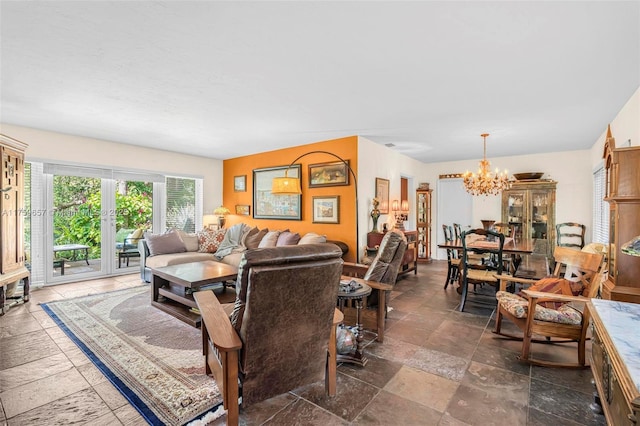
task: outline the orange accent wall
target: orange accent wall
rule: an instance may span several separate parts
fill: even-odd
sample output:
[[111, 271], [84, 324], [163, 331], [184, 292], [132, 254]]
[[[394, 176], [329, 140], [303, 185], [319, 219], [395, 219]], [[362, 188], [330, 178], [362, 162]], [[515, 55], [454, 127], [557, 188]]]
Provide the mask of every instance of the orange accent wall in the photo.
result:
[[[302, 209], [302, 220], [253, 219], [253, 170], [270, 167], [287, 166], [299, 156], [311, 151], [320, 150], [327, 151], [347, 160], [354, 173], [358, 176], [357, 163], [357, 136], [343, 138], [315, 143], [225, 160], [223, 162], [223, 205], [233, 212], [227, 218], [227, 226], [242, 222], [261, 229], [280, 230], [289, 229], [293, 232], [298, 232], [301, 236], [308, 232], [313, 232], [326, 235], [328, 239], [344, 241], [349, 247], [349, 252], [345, 258], [349, 261], [356, 261], [356, 216], [355, 184], [353, 176], [349, 176], [349, 186], [336, 186], [316, 188], [309, 188], [309, 164], [340, 161], [331, 155], [320, 153], [309, 154], [295, 163], [301, 165]], [[312, 197], [339, 195], [339, 224], [324, 224], [312, 223]], [[246, 175], [246, 192], [234, 192], [234, 176]], [[250, 205], [250, 216], [235, 215], [235, 205]]]

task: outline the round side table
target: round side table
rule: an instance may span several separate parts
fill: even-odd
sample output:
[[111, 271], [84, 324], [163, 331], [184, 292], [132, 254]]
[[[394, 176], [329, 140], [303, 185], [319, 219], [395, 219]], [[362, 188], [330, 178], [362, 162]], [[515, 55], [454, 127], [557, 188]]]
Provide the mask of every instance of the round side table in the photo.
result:
[[339, 309], [344, 313], [345, 302], [348, 300], [354, 300], [356, 305], [356, 338], [357, 346], [354, 352], [350, 354], [337, 354], [337, 362], [348, 362], [360, 365], [365, 366], [368, 360], [364, 355], [362, 341], [363, 341], [361, 317], [361, 312], [364, 298], [370, 294], [372, 290], [367, 284], [361, 283], [361, 287], [353, 291], [338, 291], [338, 296]]

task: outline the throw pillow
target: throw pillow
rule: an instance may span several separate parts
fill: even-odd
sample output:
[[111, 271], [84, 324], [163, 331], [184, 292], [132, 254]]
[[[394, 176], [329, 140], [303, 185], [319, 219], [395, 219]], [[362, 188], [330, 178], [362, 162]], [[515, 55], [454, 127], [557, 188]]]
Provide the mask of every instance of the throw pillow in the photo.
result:
[[300, 238], [300, 237], [299, 233], [294, 233], [287, 231], [280, 233], [276, 242], [276, 247], [283, 246], [290, 246], [295, 245], [299, 242]]
[[129, 237], [136, 242], [140, 239], [143, 238], [143, 232], [144, 232], [143, 228], [138, 228], [132, 233], [131, 233]]
[[267, 232], [260, 242], [258, 248], [276, 247], [277, 241], [279, 236], [282, 231], [278, 230], [274, 230], [276, 231], [271, 231]]
[[[529, 290], [553, 294], [570, 295], [575, 295], [571, 286], [571, 282], [562, 278], [548, 277], [539, 280], [528, 288]], [[557, 309], [564, 305], [567, 302], [552, 301], [539, 303], [540, 306], [552, 309]]]
[[145, 239], [149, 248], [150, 256], [165, 254], [185, 252], [186, 248], [183, 242], [180, 238], [177, 233], [170, 232], [163, 234], [146, 234]]
[[199, 247], [199, 240], [197, 234], [190, 234], [180, 229], [173, 229], [172, 232], [178, 233], [178, 235], [184, 243], [187, 252], [194, 252], [198, 251]]
[[198, 241], [198, 252], [205, 253], [215, 253], [223, 240], [226, 232], [226, 228], [222, 228], [217, 230], [212, 230], [204, 229], [197, 233]]
[[326, 235], [321, 235], [314, 233], [310, 232], [301, 237], [298, 243], [298, 245], [310, 244], [322, 243], [326, 243], [327, 239], [326, 240]]
[[[266, 227], [265, 229], [259, 230], [255, 233], [251, 232], [245, 239], [244, 245], [248, 249], [254, 249], [258, 248], [261, 241], [264, 237], [269, 231]], [[257, 227], [253, 229], [257, 229]]]

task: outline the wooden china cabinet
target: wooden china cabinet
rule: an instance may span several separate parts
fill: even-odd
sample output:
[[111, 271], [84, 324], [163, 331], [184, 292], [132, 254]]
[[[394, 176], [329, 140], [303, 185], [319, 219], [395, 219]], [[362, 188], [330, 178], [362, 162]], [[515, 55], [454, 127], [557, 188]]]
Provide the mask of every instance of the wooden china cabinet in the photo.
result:
[[432, 190], [426, 189], [418, 189], [416, 192], [416, 220], [417, 242], [417, 260], [420, 262], [427, 262], [431, 260], [431, 220]]
[[526, 180], [514, 181], [510, 188], [502, 192], [502, 222], [509, 223], [515, 227], [515, 237], [516, 241], [532, 240], [534, 244], [534, 253], [543, 254], [552, 260], [555, 243], [555, 220], [556, 182], [551, 180], [537, 179], [535, 180]]
[[640, 234], [640, 146], [615, 148], [615, 140], [611, 135], [610, 127], [608, 129], [604, 149], [604, 157], [606, 173], [606, 190], [605, 199], [609, 204], [609, 248], [607, 257], [608, 265], [608, 278], [603, 286], [602, 297], [608, 299], [636, 303], [640, 303], [640, 257], [633, 256], [622, 253], [621, 246]]
[[[0, 315], [4, 314], [12, 304], [29, 300], [29, 272], [25, 266], [24, 239], [24, 171], [24, 152], [27, 146], [21, 142], [0, 134], [0, 153], [2, 160], [0, 167], [0, 255]], [[12, 292], [21, 280], [24, 280], [23, 294], [18, 297], [13, 297]]]

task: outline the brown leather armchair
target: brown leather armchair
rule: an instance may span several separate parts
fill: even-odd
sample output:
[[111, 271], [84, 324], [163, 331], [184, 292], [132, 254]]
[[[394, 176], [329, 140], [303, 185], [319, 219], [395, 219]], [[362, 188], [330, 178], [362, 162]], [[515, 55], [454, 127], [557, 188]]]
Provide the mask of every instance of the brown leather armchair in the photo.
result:
[[237, 424], [239, 413], [238, 396], [242, 396], [242, 408], [318, 380], [324, 375], [328, 395], [335, 394], [336, 381], [335, 360], [335, 327], [342, 319], [340, 312], [335, 310], [342, 267], [341, 250], [334, 244], [311, 244], [251, 250], [244, 253], [238, 272], [235, 304], [224, 308], [210, 291], [196, 292], [194, 297], [202, 316], [202, 330], [206, 372], [214, 375], [222, 393], [227, 414], [227, 424]]
[[[363, 314], [363, 319], [366, 328], [376, 328], [378, 333], [377, 341], [382, 342], [384, 337], [384, 323], [386, 316], [389, 295], [395, 284], [407, 246], [407, 241], [403, 232], [394, 229], [386, 233], [381, 242], [375, 258], [370, 266], [345, 262], [343, 266], [343, 275], [355, 277], [364, 279], [373, 290], [365, 305], [371, 307], [377, 305], [377, 310], [375, 316], [375, 326], [371, 327], [371, 315], [366, 310]], [[349, 320], [353, 313], [348, 313]], [[384, 303], [377, 302], [384, 299]]]

